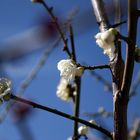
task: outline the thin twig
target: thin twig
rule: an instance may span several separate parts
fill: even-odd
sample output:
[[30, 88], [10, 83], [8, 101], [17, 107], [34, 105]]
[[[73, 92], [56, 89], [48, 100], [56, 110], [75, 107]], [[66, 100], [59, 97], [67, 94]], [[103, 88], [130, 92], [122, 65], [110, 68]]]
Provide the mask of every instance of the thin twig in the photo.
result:
[[71, 24], [70, 27], [70, 38], [71, 42], [72, 54], [72, 58], [76, 63], [76, 60], [75, 47], [74, 39], [73, 28]]
[[53, 11], [53, 7], [49, 7], [46, 2], [45, 2], [42, 0], [41, 1], [40, 3], [45, 7], [46, 11], [47, 10], [53, 21], [56, 26], [57, 29], [63, 41], [64, 45], [64, 49], [62, 50], [66, 51], [70, 58], [71, 56], [71, 54], [68, 47], [68, 42], [67, 44], [68, 41], [65, 37], [65, 36], [62, 30], [61, 29], [61, 28], [57, 20], [58, 20], [56, 16], [55, 18], [55, 16], [52, 11]]
[[34, 108], [36, 108], [47, 111], [60, 116], [66, 118], [70, 120], [76, 121], [90, 127], [95, 129], [103, 133], [112, 139], [112, 134], [107, 130], [98, 125], [94, 124], [91, 123], [81, 119], [77, 117], [75, 117], [71, 115], [64, 113], [55, 109], [50, 108], [46, 106], [41, 105], [36, 103], [22, 98], [11, 94], [11, 99], [17, 101], [17, 102], [21, 102], [25, 104], [27, 104], [33, 107]]
[[137, 0], [129, 0], [129, 7], [128, 12], [129, 10], [128, 18], [129, 16], [128, 21], [128, 38], [130, 38], [131, 39], [133, 43], [128, 44], [128, 47], [126, 47], [126, 63], [124, 71], [123, 81], [121, 89], [122, 89], [122, 92], [126, 93], [126, 96], [129, 96], [129, 92], [132, 79], [133, 72], [134, 66], [135, 49], [136, 40], [137, 28], [137, 19], [138, 21], [137, 12]]
[[83, 69], [85, 70], [89, 70], [102, 69], [110, 69], [110, 65], [105, 65], [107, 64], [103, 65], [91, 66], [85, 66], [78, 64], [77, 65], [77, 66], [85, 68]]
[[128, 21], [124, 21], [116, 23], [113, 25], [110, 26], [113, 28], [115, 28], [120, 26], [121, 25], [126, 23]]
[[[75, 97], [74, 108], [74, 115], [75, 117], [79, 117], [80, 109], [80, 99], [81, 85], [81, 78], [79, 77], [75, 77], [75, 81], [74, 81], [76, 85], [76, 91], [77, 93]], [[72, 26], [70, 23], [70, 37], [72, 52], [72, 58], [76, 63], [76, 54], [75, 50], [74, 35]], [[79, 139], [78, 134], [78, 122], [76, 121], [74, 121], [74, 129], [73, 136], [73, 140], [78, 140]]]
[[[79, 117], [80, 109], [80, 100], [81, 86], [81, 78], [80, 77], [76, 77], [75, 80], [75, 84], [76, 82], [77, 90], [76, 88], [77, 92], [76, 90], [77, 93], [75, 97], [75, 101], [74, 114], [75, 117]], [[74, 131], [73, 140], [78, 140], [78, 136], [77, 138], [78, 134], [78, 123], [76, 120], [74, 123]]]

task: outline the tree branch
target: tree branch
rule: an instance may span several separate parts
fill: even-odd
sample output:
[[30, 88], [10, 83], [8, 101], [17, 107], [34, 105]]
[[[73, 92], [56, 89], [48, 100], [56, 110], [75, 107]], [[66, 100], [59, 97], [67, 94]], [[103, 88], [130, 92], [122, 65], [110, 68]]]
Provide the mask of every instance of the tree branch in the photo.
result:
[[53, 7], [49, 7], [46, 2], [45, 2], [42, 0], [40, 2], [45, 8], [47, 10], [53, 21], [56, 26], [57, 29], [63, 41], [64, 45], [64, 46], [63, 50], [66, 51], [70, 58], [71, 56], [71, 54], [68, 47], [67, 42], [69, 40], [66, 39], [64, 34], [62, 30], [61, 29], [56, 17], [54, 15], [52, 11], [53, 11]]
[[[114, 60], [110, 62], [111, 69], [113, 74], [113, 81], [112, 85], [113, 89], [113, 96], [114, 114], [114, 131], [113, 140], [127, 140], [127, 101], [129, 101], [121, 97], [122, 93], [120, 89], [121, 89], [122, 79], [123, 77], [124, 65], [121, 54], [121, 45], [120, 41], [116, 39], [115, 42], [115, 56]], [[111, 27], [108, 20], [107, 19], [103, 5], [104, 5], [102, 0], [92, 0], [94, 11], [97, 21], [98, 22], [100, 27], [100, 31], [103, 32]]]
[[[75, 81], [74, 81], [76, 85], [76, 93], [77, 93], [75, 97], [74, 108], [74, 115], [75, 117], [79, 117], [80, 107], [80, 99], [81, 85], [81, 78], [79, 77], [75, 77]], [[72, 54], [72, 58], [76, 63], [76, 54], [75, 49], [74, 38], [73, 29], [71, 25], [70, 26], [70, 38], [71, 42]], [[78, 140], [79, 139], [78, 134], [78, 122], [76, 121], [74, 121], [74, 129], [73, 136], [73, 140]]]
[[110, 69], [110, 65], [103, 65], [91, 66], [84, 66], [79, 64], [77, 65], [84, 68], [84, 70], [89, 70], [102, 69]]
[[21, 98], [11, 94], [11, 99], [17, 101], [17, 102], [21, 102], [25, 104], [27, 104], [33, 107], [34, 108], [36, 108], [47, 111], [51, 113], [55, 114], [68, 119], [71, 120], [81, 123], [87, 126], [95, 129], [103, 133], [108, 136], [108, 137], [112, 139], [112, 134], [107, 130], [98, 125], [90, 123], [77, 117], [75, 117], [71, 115], [64, 113], [55, 109], [50, 108], [46, 106], [41, 105], [25, 99]]
[[72, 58], [76, 63], [76, 60], [75, 47], [74, 39], [73, 28], [71, 24], [69, 28], [70, 32], [70, 38], [72, 51]]
[[133, 43], [129, 43], [126, 49], [127, 52], [126, 57], [126, 63], [124, 71], [123, 81], [121, 89], [124, 94], [124, 96], [129, 96], [129, 92], [132, 79], [133, 72], [134, 66], [135, 50], [135, 45], [133, 44], [136, 44], [136, 40], [137, 28], [137, 0], [129, 0], [129, 7], [128, 12], [129, 10], [128, 17], [128, 38], [130, 38], [131, 39]]
[[96, 17], [97, 22], [100, 28], [101, 33], [102, 32], [108, 29], [109, 29], [110, 25], [111, 26], [109, 22], [104, 8], [104, 4], [102, 0], [91, 0], [92, 2], [93, 7], [94, 11], [94, 13]]

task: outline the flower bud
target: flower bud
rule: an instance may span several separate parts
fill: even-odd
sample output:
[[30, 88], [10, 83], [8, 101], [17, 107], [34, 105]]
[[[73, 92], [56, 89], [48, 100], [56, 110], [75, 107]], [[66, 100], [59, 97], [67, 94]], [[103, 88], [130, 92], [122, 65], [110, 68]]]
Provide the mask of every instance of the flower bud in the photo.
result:
[[88, 132], [88, 127], [86, 126], [80, 126], [78, 129], [79, 136], [80, 135], [86, 135]]

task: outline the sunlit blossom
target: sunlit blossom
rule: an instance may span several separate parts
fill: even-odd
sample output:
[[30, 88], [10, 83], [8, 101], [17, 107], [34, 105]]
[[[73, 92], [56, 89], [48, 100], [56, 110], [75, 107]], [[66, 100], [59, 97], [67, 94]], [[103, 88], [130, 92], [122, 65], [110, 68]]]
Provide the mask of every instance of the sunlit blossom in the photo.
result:
[[78, 129], [79, 136], [80, 135], [87, 135], [88, 131], [88, 127], [84, 125], [82, 127], [81, 125]]
[[104, 32], [98, 33], [97, 33], [95, 37], [96, 41], [96, 42], [99, 46], [100, 47], [103, 49], [104, 49], [104, 54], [108, 55], [108, 56], [111, 62], [114, 58], [115, 56], [115, 43], [114, 43], [117, 32], [117, 30], [113, 28], [110, 28], [110, 29]]
[[57, 67], [59, 71], [60, 69], [60, 76], [67, 80], [68, 82], [72, 81], [75, 77], [76, 76], [81, 76], [83, 73], [84, 69], [81, 67], [77, 67], [76, 63], [72, 60], [70, 59], [65, 59], [67, 60], [63, 60], [59, 61]]
[[61, 78], [60, 82], [57, 88], [56, 94], [58, 98], [59, 97], [61, 100], [65, 101], [69, 101], [71, 98], [70, 93], [70, 89], [68, 85], [70, 83], [66, 82], [68, 81], [63, 78]]

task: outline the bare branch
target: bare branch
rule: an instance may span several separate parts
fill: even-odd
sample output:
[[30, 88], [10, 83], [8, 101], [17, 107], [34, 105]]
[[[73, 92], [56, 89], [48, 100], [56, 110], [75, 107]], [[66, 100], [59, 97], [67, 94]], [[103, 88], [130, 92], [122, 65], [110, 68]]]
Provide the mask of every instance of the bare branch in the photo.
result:
[[110, 65], [104, 65], [90, 66], [85, 66], [78, 64], [77, 66], [83, 67], [85, 71], [86, 70], [90, 70], [101, 69], [110, 69]]
[[72, 116], [68, 114], [62, 112], [55, 109], [50, 108], [46, 106], [41, 105], [25, 99], [18, 97], [14, 95], [11, 95], [11, 99], [17, 101], [17, 102], [21, 102], [29, 105], [33, 107], [34, 108], [36, 108], [47, 111], [51, 113], [55, 114], [68, 119], [71, 120], [78, 122], [90, 127], [95, 129], [103, 133], [112, 139], [112, 134], [107, 130], [98, 125], [94, 124], [91, 123], [86, 121], [74, 116]]
[[101, 26], [100, 27], [101, 32], [102, 32], [108, 29], [110, 26], [106, 13], [104, 8], [104, 4], [102, 0], [91, 0], [92, 2], [93, 7], [95, 16], [96, 16], [97, 23]]
[[71, 54], [69, 50], [67, 41], [68, 41], [65, 37], [65, 36], [62, 30], [61, 29], [61, 28], [57, 20], [58, 20], [56, 16], [55, 18], [55, 15], [53, 13], [53, 7], [49, 7], [45, 1], [41, 0], [40, 2], [45, 8], [47, 10], [53, 21], [56, 26], [57, 29], [63, 41], [64, 45], [64, 46], [63, 50], [66, 51], [70, 58], [71, 56]]
[[[77, 93], [75, 97], [74, 108], [74, 115], [75, 117], [79, 117], [80, 109], [80, 99], [81, 85], [81, 78], [79, 77], [75, 77], [75, 81], [74, 81], [76, 85], [76, 93]], [[76, 63], [76, 56], [75, 47], [74, 38], [73, 29], [71, 25], [70, 26], [70, 38], [71, 42], [72, 54], [72, 58]], [[78, 122], [76, 121], [74, 121], [74, 129], [73, 136], [73, 140], [78, 140], [79, 139], [78, 136]]]
[[[110, 64], [112, 72], [113, 84], [112, 82], [113, 90], [113, 96], [114, 114], [114, 131], [113, 140], [127, 140], [127, 104], [128, 100], [124, 98], [121, 98], [119, 97], [122, 95], [122, 91], [121, 93], [120, 90], [122, 82], [124, 65], [121, 54], [121, 44], [119, 40], [116, 40], [115, 43], [115, 56], [114, 60], [110, 62]], [[97, 21], [98, 22], [100, 27], [100, 31], [103, 32], [110, 28], [111, 27], [107, 19], [107, 14], [106, 16], [105, 11], [103, 5], [104, 5], [102, 0], [92, 0], [94, 11]]]
[[70, 38], [71, 42], [72, 54], [72, 58], [76, 63], [76, 60], [75, 47], [74, 39], [73, 28], [71, 24], [69, 28], [71, 29], [69, 29], [70, 31]]
[[[132, 45], [132, 43], [129, 43], [127, 49], [126, 47], [127, 52], [126, 57], [126, 63], [124, 71], [123, 81], [121, 89], [122, 89], [122, 92], [124, 92], [126, 97], [127, 96], [128, 96], [132, 79], [134, 65], [135, 51], [135, 45]], [[129, 13], [128, 18], [129, 16], [128, 21], [128, 38], [130, 38], [134, 44], [136, 44], [136, 40], [137, 28], [137, 0], [129, 0], [129, 10], [128, 8]]]

